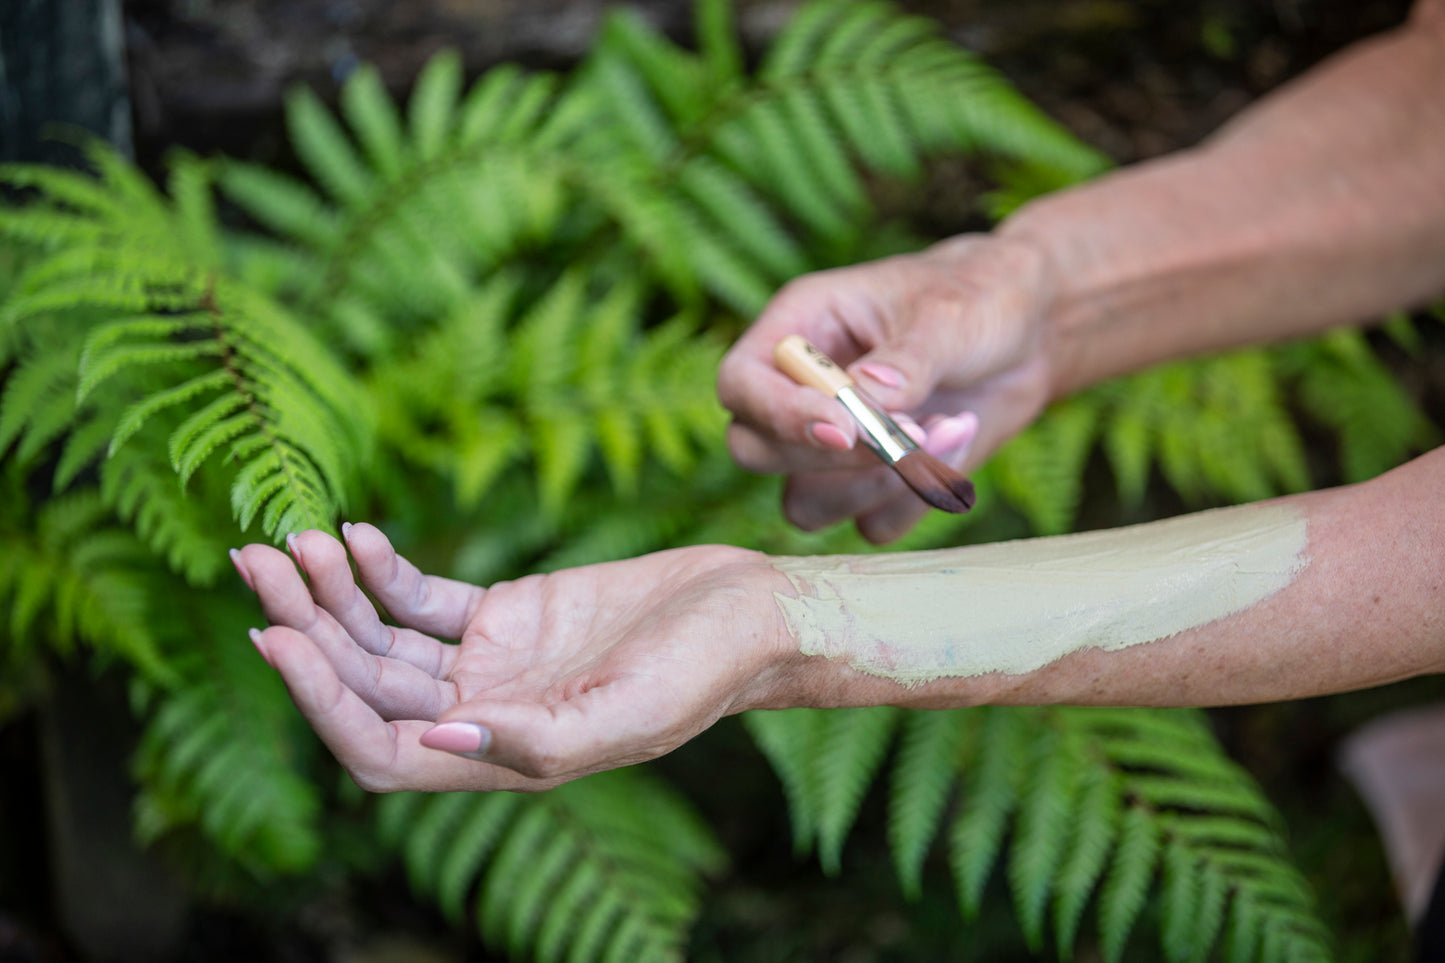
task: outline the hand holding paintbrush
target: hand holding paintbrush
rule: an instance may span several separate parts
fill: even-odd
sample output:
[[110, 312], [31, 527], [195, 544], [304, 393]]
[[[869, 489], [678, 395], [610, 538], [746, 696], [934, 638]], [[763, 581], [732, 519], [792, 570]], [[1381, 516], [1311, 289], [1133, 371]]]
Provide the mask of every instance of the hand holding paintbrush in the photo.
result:
[[891, 467], [927, 503], [941, 510], [957, 513], [968, 511], [977, 499], [971, 482], [919, 447], [879, 405], [862, 392], [845, 370], [801, 336], [789, 335], [781, 340], [774, 349], [774, 359], [780, 369], [800, 384], [820, 390], [841, 402], [857, 424], [864, 442], [883, 462]]

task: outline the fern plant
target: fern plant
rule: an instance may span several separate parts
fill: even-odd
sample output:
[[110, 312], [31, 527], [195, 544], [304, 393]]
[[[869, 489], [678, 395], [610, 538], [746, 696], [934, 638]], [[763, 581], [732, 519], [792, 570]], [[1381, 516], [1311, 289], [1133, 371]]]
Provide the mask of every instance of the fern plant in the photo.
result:
[[[176, 156], [163, 192], [109, 150], [93, 148], [91, 174], [33, 166], [0, 170], [25, 201], [0, 209], [0, 434], [7, 555], [0, 563], [5, 709], [39, 697], [47, 664], [59, 657], [122, 661], [135, 676], [147, 732], [135, 758], [138, 836], [164, 844], [198, 840], [224, 865], [258, 880], [306, 873], [337, 840], [326, 805], [371, 819], [419, 893], [518, 959], [678, 959], [707, 881], [726, 864], [715, 840], [671, 786], [641, 770], [594, 777], [538, 797], [451, 794], [364, 800], [320, 792], [333, 776], [282, 692], [240, 640], [257, 616], [242, 588], [224, 577], [226, 546], [358, 516], [378, 520], [421, 565], [482, 582], [691, 542], [725, 541], [783, 552], [865, 550], [843, 531], [803, 537], [776, 521], [777, 484], [741, 475], [725, 458], [712, 376], [728, 338], [793, 274], [925, 244], [880, 205], [875, 184], [912, 181], [938, 156], [979, 156], [999, 179], [984, 203], [995, 213], [1108, 166], [925, 20], [875, 3], [806, 3], [749, 70], [724, 1], [703, 0], [694, 50], [674, 45], [624, 9], [609, 19], [587, 60], [565, 76], [498, 66], [468, 86], [455, 54], [434, 57], [401, 107], [365, 67], [343, 86], [335, 112], [307, 90], [289, 96], [286, 121], [302, 176], [232, 159]], [[965, 918], [976, 914], [991, 874], [1006, 875], [1026, 945], [1071, 954], [1092, 901], [1103, 956], [1117, 960], [1149, 901], [1158, 900], [1161, 946], [1168, 960], [1204, 959], [1218, 943], [1236, 960], [1324, 958], [1329, 941], [1288, 858], [1277, 816], [1194, 713], [997, 709], [926, 713], [884, 709], [751, 715], [746, 725], [782, 782], [799, 843], [837, 873], [862, 799], [888, 771], [891, 837], [903, 893], [917, 893], [927, 853], [947, 850]], [[905, 548], [1071, 528], [1087, 463], [1101, 452], [1131, 505], [1161, 480], [1189, 502], [1237, 501], [1307, 487], [1314, 477], [1293, 411], [1306, 407], [1337, 440], [1345, 477], [1363, 477], [1403, 458], [1432, 432], [1360, 334], [1347, 332], [1302, 345], [1173, 365], [1103, 386], [1056, 406], [977, 477], [984, 507], [966, 519], [928, 518]]]

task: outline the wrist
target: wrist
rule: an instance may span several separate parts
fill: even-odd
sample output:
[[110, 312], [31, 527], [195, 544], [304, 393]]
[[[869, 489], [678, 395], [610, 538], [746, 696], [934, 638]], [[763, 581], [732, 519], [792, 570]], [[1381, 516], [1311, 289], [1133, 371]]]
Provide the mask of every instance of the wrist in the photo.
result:
[[787, 577], [772, 564], [773, 558], [763, 552], [715, 544], [694, 549], [707, 553], [705, 569], [706, 592], [724, 597], [726, 608], [735, 614], [726, 627], [720, 627], [718, 638], [726, 640], [726, 651], [718, 657], [732, 660], [735, 685], [723, 716], [758, 709], [780, 709], [809, 704], [804, 681], [798, 677], [805, 661], [788, 631], [775, 596], [793, 591]]
[[1103, 336], [1109, 317], [1096, 293], [1114, 285], [1112, 260], [1099, 257], [1097, 250], [1090, 250], [1089, 238], [1098, 239], [1100, 226], [1090, 222], [1088, 196], [1080, 196], [1092, 189], [1092, 185], [1043, 196], [1023, 206], [996, 228], [995, 237], [1030, 249], [1039, 264], [1039, 272], [1048, 279], [1049, 299], [1040, 320], [1040, 354], [1044, 361], [1049, 401], [1056, 400], [1098, 379], [1086, 370], [1089, 343]]

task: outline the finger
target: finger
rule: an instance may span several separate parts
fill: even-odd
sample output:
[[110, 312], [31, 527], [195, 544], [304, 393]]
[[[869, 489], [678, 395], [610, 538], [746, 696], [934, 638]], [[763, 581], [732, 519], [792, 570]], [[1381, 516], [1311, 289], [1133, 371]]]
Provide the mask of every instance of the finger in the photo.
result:
[[855, 523], [858, 532], [869, 542], [876, 545], [886, 544], [906, 535], [931, 508], [910, 490], [907, 495], [901, 495], [857, 516]]
[[[857, 513], [856, 526], [860, 534], [872, 544], [887, 544], [907, 534], [930, 509], [919, 497], [900, 496], [883, 499], [872, 507]], [[971, 412], [964, 412], [956, 416], [944, 417], [935, 416], [926, 420], [922, 448], [945, 463], [956, 467], [965, 460], [979, 429], [979, 419]]]
[[856, 428], [852, 437], [845, 436], [831, 423], [817, 423], [809, 428], [816, 443], [804, 445], [779, 442], [771, 433], [755, 429], [739, 421], [734, 421], [728, 426], [727, 443], [730, 455], [741, 468], [757, 473], [788, 473], [796, 471], [829, 470], [850, 467], [863, 467], [876, 463], [876, 458], [864, 446], [856, 444]]
[[842, 365], [856, 357], [861, 349], [850, 329], [848, 315], [835, 304], [835, 286], [846, 282], [847, 269], [812, 274], [789, 283], [775, 296], [758, 320], [738, 340], [720, 363], [717, 386], [719, 399], [738, 421], [762, 435], [782, 443], [816, 448], [829, 446], [813, 426], [820, 424], [831, 425], [851, 440], [856, 432], [843, 407], [821, 392], [800, 386], [778, 368], [772, 356], [777, 343], [789, 334], [801, 334]]
[[455, 689], [405, 661], [377, 657], [359, 647], [330, 613], [317, 605], [288, 556], [265, 545], [249, 545], [241, 550], [241, 562], [250, 574], [267, 619], [273, 624], [288, 627], [304, 634], [327, 656], [339, 678], [386, 719], [411, 718], [431, 719], [455, 701]]
[[766, 444], [762, 450], [749, 447], [732, 451], [742, 467], [755, 471], [770, 470], [750, 464], [754, 450], [771, 460], [777, 456], [765, 449], [787, 450], [792, 445], [817, 461], [836, 457], [837, 452], [852, 449], [858, 432], [842, 403], [816, 389], [799, 385], [776, 369], [770, 361], [766, 367], [748, 365], [755, 373], [749, 376], [746, 388], [726, 385], [720, 368], [719, 399], [734, 415], [734, 423], [745, 427]]
[[446, 638], [459, 640], [480, 605], [485, 593], [484, 589], [461, 581], [425, 575], [412, 564], [397, 554], [386, 536], [374, 526], [364, 523], [343, 525], [343, 533], [363, 583], [376, 597], [394, 619], [405, 626]]
[[926, 436], [921, 446], [931, 454], [953, 464], [962, 463], [972, 443], [979, 433], [980, 423], [976, 414], [966, 411], [956, 416], [928, 419], [925, 424]]
[[660, 756], [696, 733], [663, 725], [670, 717], [665, 713], [638, 711], [656, 700], [649, 697], [659, 686], [634, 677], [594, 687], [568, 700], [551, 705], [519, 701], [471, 702], [447, 711], [423, 741], [451, 753], [469, 746], [476, 732], [486, 733], [479, 748], [464, 755], [512, 770], [531, 780], [554, 784], [602, 770], [640, 763]]
[[509, 770], [428, 749], [420, 744], [421, 735], [434, 727], [430, 721], [411, 720], [388, 722], [339, 678], [328, 656], [305, 635], [287, 627], [274, 626], [256, 634], [256, 645], [268, 662], [279, 672], [296, 706], [335, 757], [361, 787], [371, 792], [478, 790], [531, 788], [531, 782]]
[[309, 530], [297, 536], [288, 536], [288, 542], [297, 561], [310, 580], [310, 590], [314, 600], [332, 616], [355, 642], [372, 654], [402, 660], [415, 666], [435, 678], [445, 678], [454, 666], [458, 650], [457, 646], [443, 643], [412, 629], [389, 626], [382, 622], [372, 602], [353, 580], [346, 548], [332, 536], [317, 530]]
[[899, 497], [919, 499], [894, 472], [875, 461], [871, 467], [861, 470], [797, 473], [790, 476], [784, 487], [782, 507], [784, 515], [790, 523], [805, 531], [815, 531], [870, 512]]

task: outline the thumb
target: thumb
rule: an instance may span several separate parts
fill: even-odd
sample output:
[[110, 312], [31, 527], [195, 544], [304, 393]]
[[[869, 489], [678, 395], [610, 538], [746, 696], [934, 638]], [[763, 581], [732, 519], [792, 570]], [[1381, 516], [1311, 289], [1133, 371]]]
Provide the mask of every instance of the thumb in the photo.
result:
[[863, 390], [886, 408], [893, 411], [916, 411], [933, 393], [940, 379], [939, 346], [928, 344], [926, 338], [911, 334], [879, 345], [848, 365], [848, 372]]
[[643, 761], [666, 750], [651, 748], [654, 741], [613, 710], [605, 712], [605, 684], [563, 702], [548, 705], [533, 701], [505, 700], [467, 703], [453, 707], [441, 716], [437, 724], [418, 739], [424, 746], [510, 769], [524, 776], [554, 784], [600, 770]]

